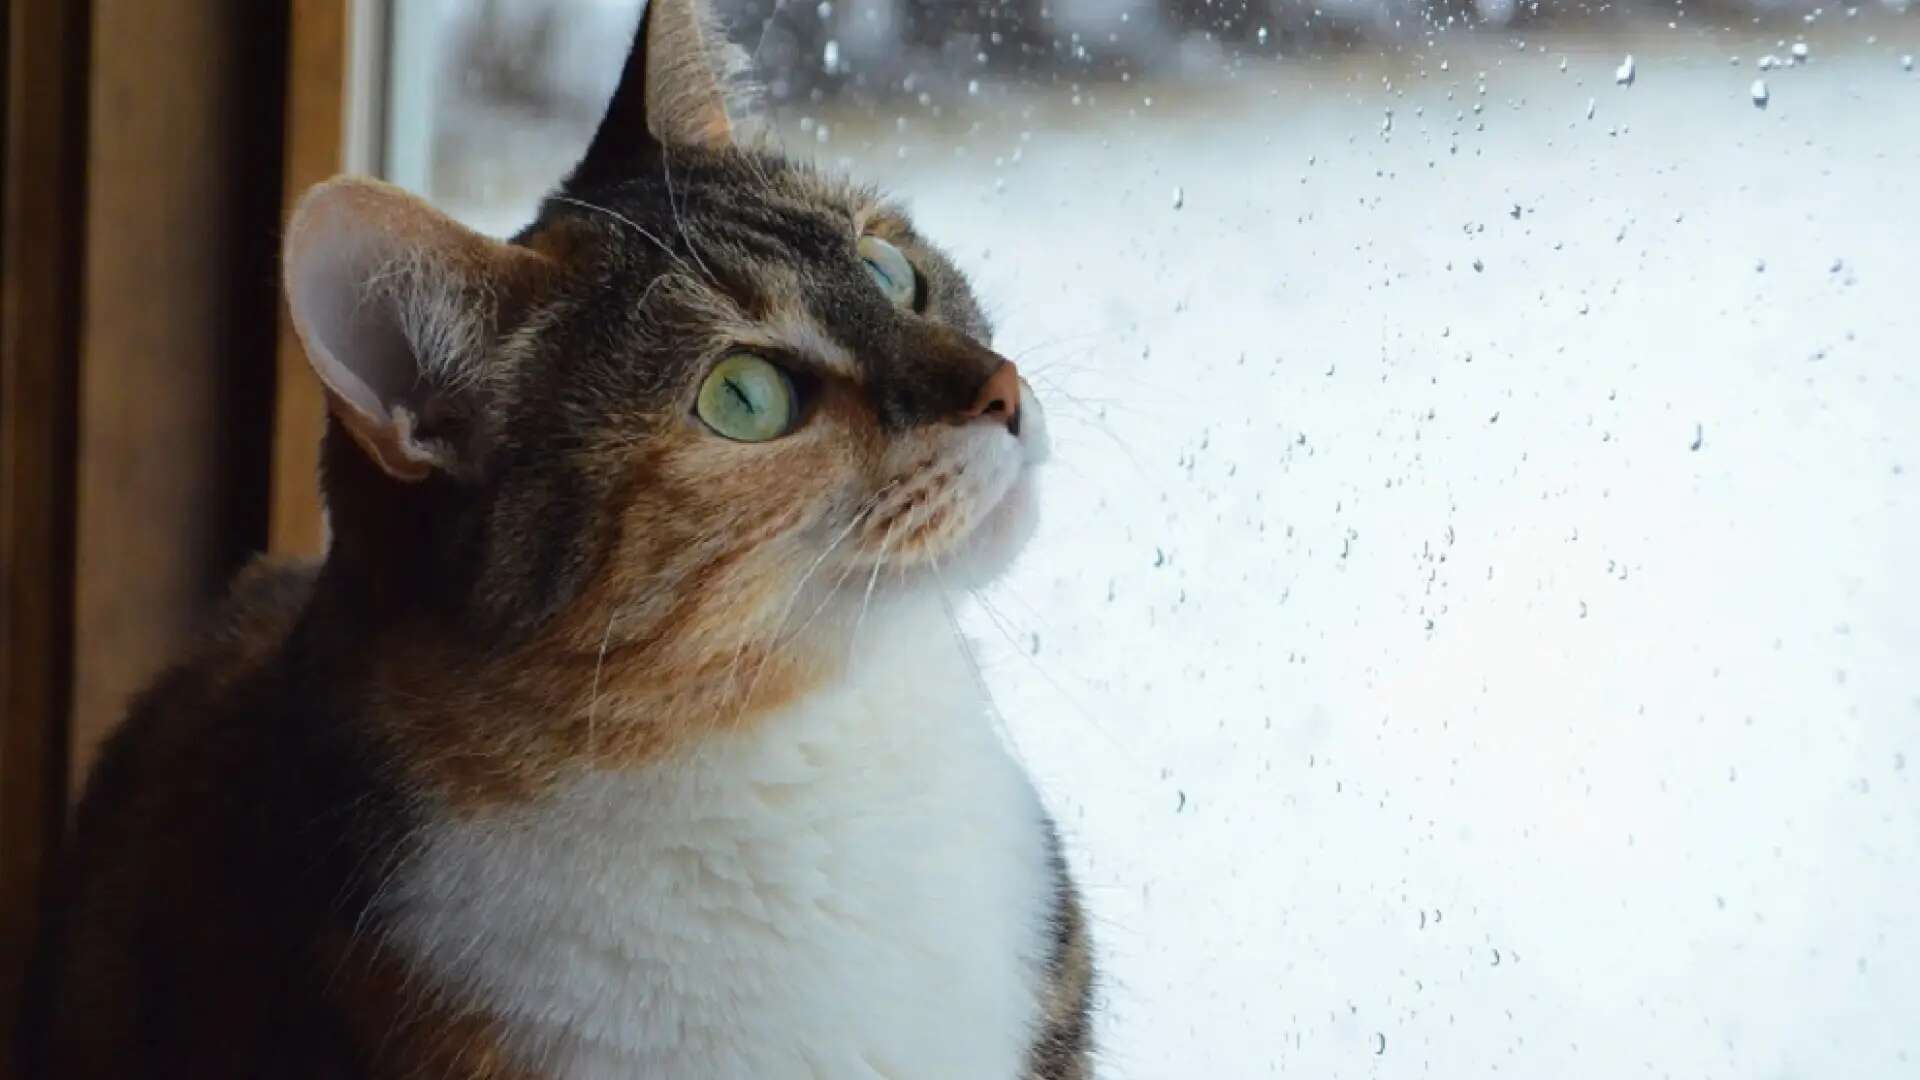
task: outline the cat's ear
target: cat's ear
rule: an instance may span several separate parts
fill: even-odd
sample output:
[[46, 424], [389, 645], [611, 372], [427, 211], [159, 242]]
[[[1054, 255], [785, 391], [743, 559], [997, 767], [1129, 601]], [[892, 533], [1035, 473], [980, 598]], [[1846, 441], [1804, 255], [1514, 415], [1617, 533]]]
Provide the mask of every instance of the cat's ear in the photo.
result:
[[488, 366], [502, 303], [531, 284], [544, 269], [543, 255], [476, 234], [400, 188], [367, 179], [341, 178], [318, 185], [304, 196], [290, 219], [285, 242], [284, 277], [293, 323], [311, 365], [325, 387], [331, 412], [377, 465], [396, 479], [417, 482], [437, 470], [458, 474], [475, 466], [483, 450], [484, 412], [494, 378]]
[[623, 179], [633, 174], [636, 165], [658, 154], [663, 146], [678, 145], [717, 149], [733, 144], [734, 128], [729, 113], [729, 96], [745, 67], [745, 57], [728, 43], [714, 21], [706, 0], [647, 0], [625, 65], [605, 115], [587, 151], [569, 181], [569, 186]]

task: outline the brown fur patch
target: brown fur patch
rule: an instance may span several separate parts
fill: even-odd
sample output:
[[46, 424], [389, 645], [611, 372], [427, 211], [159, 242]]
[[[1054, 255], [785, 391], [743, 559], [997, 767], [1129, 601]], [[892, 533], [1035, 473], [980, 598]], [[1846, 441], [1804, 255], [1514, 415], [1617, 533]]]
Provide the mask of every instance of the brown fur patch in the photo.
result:
[[1063, 863], [1056, 854], [1055, 862], [1058, 892], [1053, 922], [1054, 934], [1053, 951], [1044, 968], [1040, 1032], [1030, 1058], [1026, 1080], [1089, 1080], [1093, 1075], [1091, 1024], [1091, 1001], [1095, 975], [1092, 946], [1080, 900]]

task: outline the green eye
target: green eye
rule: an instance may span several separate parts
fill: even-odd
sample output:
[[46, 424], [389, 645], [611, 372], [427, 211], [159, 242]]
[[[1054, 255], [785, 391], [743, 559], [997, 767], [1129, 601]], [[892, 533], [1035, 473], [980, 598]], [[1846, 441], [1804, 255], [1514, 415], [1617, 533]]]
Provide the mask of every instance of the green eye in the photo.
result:
[[698, 416], [719, 435], [741, 442], [763, 442], [788, 434], [798, 418], [792, 383], [786, 373], [774, 364], [750, 353], [732, 353], [716, 364], [701, 387], [696, 406]]
[[911, 308], [918, 292], [917, 276], [913, 266], [899, 249], [887, 241], [873, 236], [864, 236], [859, 240], [857, 250], [875, 282], [888, 299], [898, 307]]

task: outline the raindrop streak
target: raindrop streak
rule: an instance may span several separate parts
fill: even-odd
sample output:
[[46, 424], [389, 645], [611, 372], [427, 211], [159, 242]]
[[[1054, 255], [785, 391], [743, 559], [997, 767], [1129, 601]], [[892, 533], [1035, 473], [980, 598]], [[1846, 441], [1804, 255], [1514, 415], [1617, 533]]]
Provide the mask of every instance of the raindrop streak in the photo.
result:
[[1628, 54], [1616, 70], [1614, 75], [1616, 83], [1623, 86], [1631, 86], [1635, 79], [1635, 63], [1632, 55]]
[[1764, 79], [1755, 79], [1752, 83], [1750, 89], [1751, 100], [1757, 108], [1765, 109], [1769, 101], [1769, 91]]

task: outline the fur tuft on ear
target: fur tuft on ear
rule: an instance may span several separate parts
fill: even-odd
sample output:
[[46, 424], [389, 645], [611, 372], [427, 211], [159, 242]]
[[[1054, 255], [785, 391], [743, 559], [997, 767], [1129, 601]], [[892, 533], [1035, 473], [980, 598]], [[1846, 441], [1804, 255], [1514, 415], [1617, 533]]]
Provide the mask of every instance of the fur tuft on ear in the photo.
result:
[[630, 53], [604, 117], [585, 155], [565, 185], [577, 188], [626, 179], [673, 145], [718, 149], [733, 145], [737, 137], [730, 105], [736, 110], [751, 99], [747, 56], [727, 40], [705, 0], [646, 0]]
[[483, 448], [483, 410], [493, 376], [489, 362], [503, 298], [526, 284], [545, 261], [538, 253], [481, 236], [397, 187], [361, 178], [337, 178], [310, 189], [295, 209], [287, 229], [284, 257], [285, 284], [293, 323], [313, 369], [325, 386], [331, 412], [380, 468], [398, 480], [420, 481], [436, 470], [458, 474], [476, 467]]

